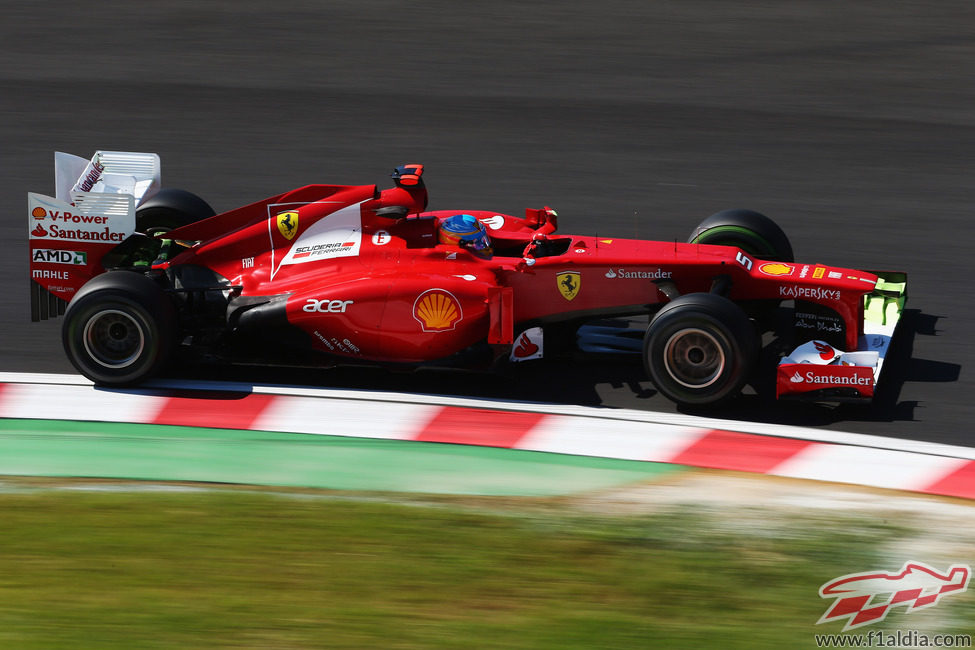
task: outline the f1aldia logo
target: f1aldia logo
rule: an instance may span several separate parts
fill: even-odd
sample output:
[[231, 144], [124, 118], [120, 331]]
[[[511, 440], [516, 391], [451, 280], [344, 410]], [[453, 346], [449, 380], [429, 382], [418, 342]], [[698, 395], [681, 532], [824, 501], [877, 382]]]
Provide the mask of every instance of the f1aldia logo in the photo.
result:
[[956, 564], [941, 572], [921, 562], [906, 562], [899, 572], [872, 571], [843, 575], [824, 584], [819, 589], [819, 597], [836, 599], [816, 624], [846, 619], [844, 631], [883, 621], [893, 607], [904, 606], [907, 613], [937, 605], [941, 598], [966, 591], [971, 575], [971, 566]]

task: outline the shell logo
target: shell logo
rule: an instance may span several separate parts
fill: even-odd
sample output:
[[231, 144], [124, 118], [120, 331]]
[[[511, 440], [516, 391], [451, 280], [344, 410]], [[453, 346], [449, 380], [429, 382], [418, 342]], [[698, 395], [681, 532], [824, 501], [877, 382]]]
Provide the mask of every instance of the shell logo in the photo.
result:
[[37, 206], [32, 210], [31, 214], [34, 219], [39, 220], [43, 219], [48, 215], [44, 208]]
[[790, 265], [782, 263], [767, 263], [760, 265], [759, 270], [766, 275], [777, 276], [790, 275], [794, 272], [794, 267]]
[[453, 330], [457, 323], [463, 319], [461, 305], [453, 294], [445, 290], [437, 288], [423, 292], [416, 300], [413, 307], [413, 316], [421, 325], [423, 332], [437, 332]]

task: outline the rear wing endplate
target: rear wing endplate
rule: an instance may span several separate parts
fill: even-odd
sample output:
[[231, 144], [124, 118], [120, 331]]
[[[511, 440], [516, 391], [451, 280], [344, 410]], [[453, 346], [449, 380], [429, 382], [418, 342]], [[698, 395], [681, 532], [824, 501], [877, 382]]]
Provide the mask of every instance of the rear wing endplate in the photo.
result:
[[103, 271], [102, 257], [135, 232], [136, 207], [161, 189], [160, 157], [153, 153], [99, 151], [89, 160], [61, 152], [55, 153], [55, 197], [28, 192], [28, 220], [31, 320], [37, 322], [62, 315], [68, 302], [85, 282]]

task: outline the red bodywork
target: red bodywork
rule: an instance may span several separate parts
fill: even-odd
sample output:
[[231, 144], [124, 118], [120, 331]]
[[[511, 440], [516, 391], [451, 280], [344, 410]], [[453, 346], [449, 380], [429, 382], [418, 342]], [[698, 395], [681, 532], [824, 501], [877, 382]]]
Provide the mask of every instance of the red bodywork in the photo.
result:
[[[232, 299], [287, 296], [287, 321], [308, 334], [314, 348], [339, 357], [385, 362], [421, 363], [446, 358], [480, 341], [507, 349], [525, 327], [593, 317], [647, 313], [668, 299], [666, 291], [675, 288], [679, 293], [708, 292], [719, 278], [729, 281], [727, 295], [731, 300], [798, 299], [833, 309], [845, 323], [846, 349], [855, 350], [862, 326], [862, 296], [874, 287], [877, 277], [869, 273], [823, 266], [761, 261], [731, 247], [555, 234], [554, 211], [529, 209], [526, 219], [487, 211], [462, 210], [426, 212], [426, 191], [421, 184], [401, 185], [378, 193], [376, 186], [311, 185], [209, 218], [169, 233], [175, 239], [201, 242], [155, 268], [165, 270], [187, 265], [204, 266], [230, 282]], [[437, 221], [457, 213], [473, 214], [486, 225], [496, 253], [490, 261], [462, 249], [437, 243]], [[525, 261], [525, 250], [535, 236], [543, 236], [547, 242], [535, 251], [549, 253]], [[402, 205], [406, 216], [380, 216], [376, 211]]]
[[[761, 260], [737, 247], [557, 234], [556, 212], [548, 208], [527, 210], [524, 218], [488, 211], [466, 210], [428, 211], [422, 165], [405, 165], [394, 171], [395, 187], [381, 191], [374, 185], [309, 185], [172, 230], [160, 238], [137, 232], [136, 197], [107, 192], [69, 193], [72, 201], [28, 194], [32, 320], [42, 320], [65, 313], [67, 301], [82, 298], [88, 281], [108, 269], [123, 269], [148, 275], [175, 306], [178, 324], [172, 338], [207, 357], [246, 362], [253, 356], [275, 363], [321, 363], [356, 361], [414, 365], [430, 363], [481, 367], [507, 357], [513, 361], [542, 357], [550, 325], [568, 324], [551, 335], [558, 348], [566, 343], [565, 333], [591, 319], [650, 314], [678, 296], [702, 292], [718, 293], [735, 302], [795, 300], [795, 338], [820, 343], [837, 361], [785, 357], [776, 372], [777, 396], [830, 394], [864, 398], [872, 396], [905, 296], [906, 274], [861, 271], [820, 265]], [[438, 227], [445, 217], [472, 214], [487, 228], [495, 254], [487, 260], [462, 247], [438, 243]], [[154, 158], [143, 154], [99, 152], [119, 160]], [[309, 347], [332, 357], [323, 361], [307, 354]], [[630, 337], [627, 345], [616, 351], [637, 351]], [[191, 219], [200, 215], [169, 206]], [[871, 321], [865, 325], [865, 304]]]

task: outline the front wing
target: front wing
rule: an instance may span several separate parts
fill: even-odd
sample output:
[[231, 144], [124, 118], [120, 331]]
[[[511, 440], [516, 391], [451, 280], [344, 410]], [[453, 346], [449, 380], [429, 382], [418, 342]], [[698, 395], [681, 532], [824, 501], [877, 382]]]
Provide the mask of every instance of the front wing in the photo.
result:
[[[823, 341], [814, 341], [798, 348], [791, 354], [780, 361], [777, 370], [776, 384], [778, 398], [788, 397], [836, 401], [856, 401], [873, 399], [896, 328], [901, 319], [906, 301], [906, 274], [898, 272], [874, 272], [879, 278], [875, 290], [864, 296], [864, 312], [863, 333], [859, 338], [857, 350], [848, 352], [837, 351]], [[810, 350], [813, 354], [803, 354], [803, 348]]]

